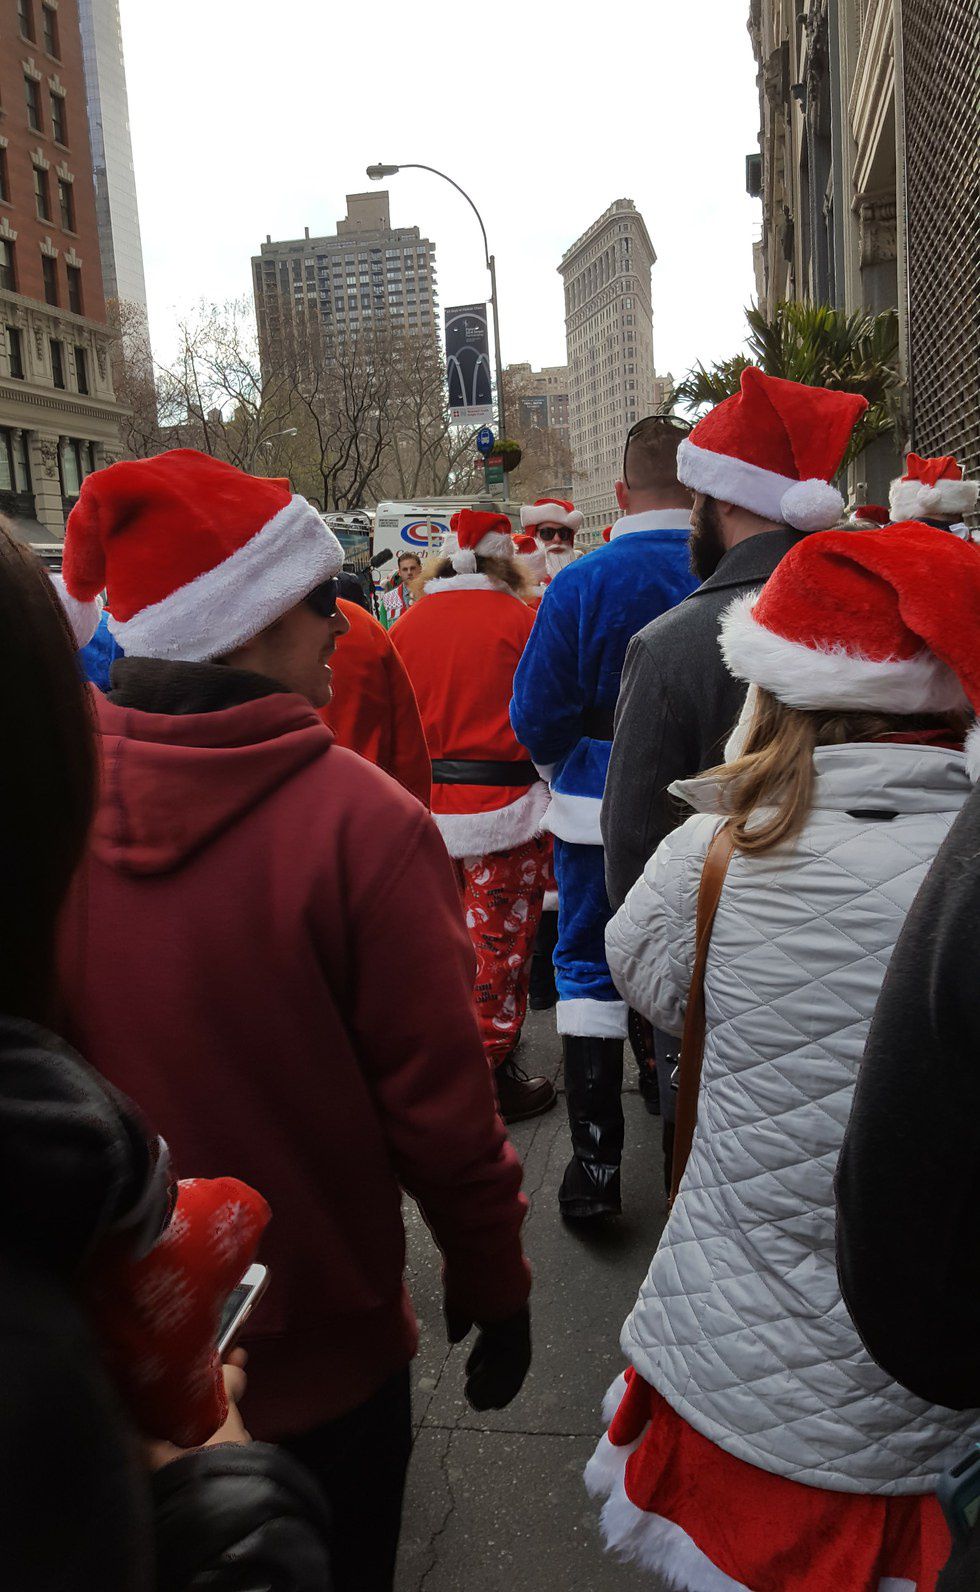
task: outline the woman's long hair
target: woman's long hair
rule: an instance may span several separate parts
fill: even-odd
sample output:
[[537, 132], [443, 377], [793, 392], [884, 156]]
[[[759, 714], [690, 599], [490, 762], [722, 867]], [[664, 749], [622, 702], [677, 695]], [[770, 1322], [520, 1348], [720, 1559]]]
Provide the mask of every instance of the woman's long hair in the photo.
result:
[[815, 776], [814, 753], [817, 747], [883, 739], [901, 732], [940, 731], [955, 741], [962, 741], [968, 721], [967, 713], [897, 715], [867, 711], [802, 710], [787, 706], [768, 691], [756, 687], [754, 707], [740, 755], [731, 762], [709, 771], [705, 777], [716, 780], [720, 788], [722, 809], [730, 816], [733, 841], [741, 852], [759, 854], [795, 837], [803, 827], [812, 808]]
[[0, 518], [0, 720], [2, 739], [2, 771], [0, 775], [0, 1012], [44, 1023], [51, 1021], [55, 983], [56, 932], [59, 914], [84, 850], [96, 803], [97, 763], [93, 718], [64, 609], [45, 570], [31, 551], [13, 539]]
[[[531, 587], [522, 567], [514, 557], [485, 557], [476, 555], [477, 573], [484, 574], [500, 585], [509, 589], [526, 601], [531, 595]], [[437, 554], [427, 558], [422, 568], [420, 576], [412, 583], [411, 588], [416, 595], [420, 595], [431, 581], [442, 578], [449, 578], [457, 574], [450, 558]]]

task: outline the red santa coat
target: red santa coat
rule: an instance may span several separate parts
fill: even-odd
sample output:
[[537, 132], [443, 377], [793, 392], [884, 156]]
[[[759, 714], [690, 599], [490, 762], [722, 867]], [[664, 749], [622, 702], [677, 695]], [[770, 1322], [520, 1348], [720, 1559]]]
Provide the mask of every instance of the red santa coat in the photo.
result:
[[510, 765], [515, 783], [432, 783], [432, 814], [453, 857], [505, 851], [526, 842], [538, 831], [549, 794], [511, 728], [508, 714], [515, 673], [535, 618], [527, 604], [484, 574], [467, 574], [429, 581], [424, 595], [389, 632], [415, 690], [432, 762], [452, 760]]
[[350, 632], [339, 640], [332, 661], [334, 692], [332, 701], [319, 715], [333, 732], [336, 741], [384, 770], [428, 807], [430, 798], [431, 764], [417, 702], [406, 671], [383, 626], [355, 603], [340, 599], [337, 604], [350, 623]]

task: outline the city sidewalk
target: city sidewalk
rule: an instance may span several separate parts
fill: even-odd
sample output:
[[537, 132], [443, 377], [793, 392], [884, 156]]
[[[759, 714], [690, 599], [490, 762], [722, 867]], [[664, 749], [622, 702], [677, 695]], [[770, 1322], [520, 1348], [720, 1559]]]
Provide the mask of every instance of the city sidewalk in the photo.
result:
[[[636, 1090], [635, 1071], [627, 1046], [625, 1107], [624, 1218], [586, 1237], [563, 1227], [555, 1196], [569, 1150], [563, 1099], [546, 1117], [514, 1127], [511, 1134], [525, 1165], [525, 1187], [531, 1209], [523, 1232], [535, 1279], [532, 1300], [534, 1363], [522, 1393], [506, 1411], [478, 1414], [462, 1398], [462, 1375], [469, 1344], [449, 1351], [442, 1320], [439, 1258], [414, 1206], [405, 1202], [409, 1233], [409, 1279], [423, 1333], [414, 1371], [414, 1408], [417, 1433], [406, 1502], [396, 1592], [642, 1592], [661, 1592], [660, 1580], [613, 1561], [600, 1547], [597, 1506], [585, 1492], [581, 1473], [602, 1429], [599, 1410], [604, 1391], [623, 1367], [617, 1341], [622, 1323], [632, 1305], [665, 1221], [659, 1121], [648, 1116]], [[518, 1061], [529, 1073], [547, 1073], [560, 1082], [560, 1052], [552, 1013], [530, 1015]]]

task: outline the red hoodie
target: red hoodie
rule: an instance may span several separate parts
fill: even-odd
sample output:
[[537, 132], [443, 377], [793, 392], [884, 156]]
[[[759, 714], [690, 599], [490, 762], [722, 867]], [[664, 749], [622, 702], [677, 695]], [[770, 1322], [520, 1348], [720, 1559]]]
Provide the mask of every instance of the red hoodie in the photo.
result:
[[428, 808], [431, 789], [431, 763], [416, 697], [405, 669], [384, 627], [357, 604], [340, 599], [337, 605], [347, 618], [351, 631], [340, 639], [332, 659], [333, 697], [329, 706], [319, 711], [321, 719], [333, 730], [336, 743], [360, 754], [388, 773]]
[[399, 1185], [416, 1197], [444, 1255], [447, 1293], [475, 1319], [503, 1319], [526, 1302], [530, 1281], [518, 1238], [524, 1211], [520, 1166], [497, 1117], [472, 1003], [473, 957], [448, 856], [429, 816], [393, 780], [341, 747], [302, 698], [282, 692], [218, 711], [173, 715], [116, 706], [95, 694], [104, 754], [103, 791], [89, 858], [74, 889], [62, 934], [61, 973], [71, 1035], [94, 1066], [138, 1101], [169, 1144], [181, 1175], [238, 1176], [266, 1196], [274, 1214], [263, 1249], [273, 1281], [244, 1341], [251, 1353], [246, 1418], [255, 1436], [274, 1438], [307, 1430], [361, 1403], [414, 1353], [418, 1331], [403, 1281], [405, 1250]]

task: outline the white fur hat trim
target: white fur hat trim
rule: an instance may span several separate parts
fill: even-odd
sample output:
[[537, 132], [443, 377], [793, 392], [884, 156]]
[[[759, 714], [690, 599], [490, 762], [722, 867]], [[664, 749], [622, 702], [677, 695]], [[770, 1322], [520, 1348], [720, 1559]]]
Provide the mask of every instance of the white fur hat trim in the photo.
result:
[[898, 478], [890, 483], [889, 504], [893, 520], [897, 522], [926, 518], [955, 520], [975, 509], [980, 493], [980, 483], [974, 481], [941, 479], [932, 487], [921, 481]]
[[521, 525], [526, 529], [542, 524], [555, 524], [565, 526], [577, 532], [584, 523], [584, 515], [578, 509], [565, 510], [560, 503], [550, 502], [541, 504], [523, 505], [521, 509]]
[[722, 618], [720, 644], [727, 667], [736, 678], [761, 686], [787, 705], [802, 709], [860, 709], [898, 713], [943, 713], [969, 705], [956, 674], [926, 648], [909, 658], [874, 660], [839, 649], [830, 650], [808, 646], [773, 633], [757, 622], [751, 613], [757, 594], [750, 593], [733, 601]]
[[60, 572], [51, 574], [50, 578], [68, 619], [75, 640], [76, 648], [81, 651], [93, 638], [97, 629], [103, 609], [103, 600], [100, 595], [90, 602], [82, 602], [69, 594], [62, 576]]

